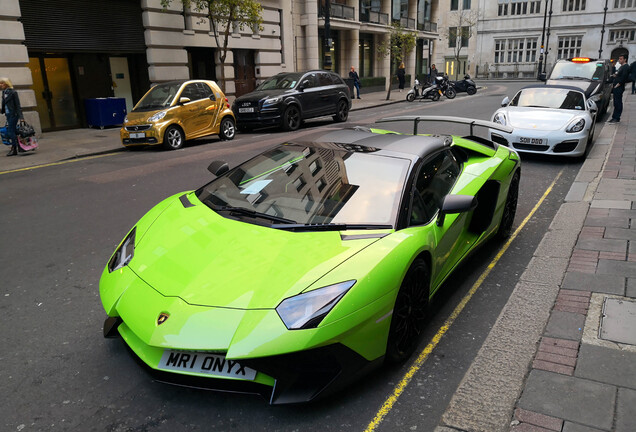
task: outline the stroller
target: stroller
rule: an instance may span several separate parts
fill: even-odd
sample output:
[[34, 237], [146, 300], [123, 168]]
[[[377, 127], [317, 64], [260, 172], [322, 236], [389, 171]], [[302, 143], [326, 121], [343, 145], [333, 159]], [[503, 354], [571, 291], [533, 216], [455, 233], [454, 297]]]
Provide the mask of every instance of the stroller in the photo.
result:
[[[29, 152], [34, 152], [38, 147], [38, 142], [35, 136], [35, 132], [33, 128], [25, 122], [22, 122], [18, 124], [16, 136], [22, 153]], [[10, 146], [11, 144], [8, 139], [7, 125], [0, 127], [0, 136], [3, 144]]]

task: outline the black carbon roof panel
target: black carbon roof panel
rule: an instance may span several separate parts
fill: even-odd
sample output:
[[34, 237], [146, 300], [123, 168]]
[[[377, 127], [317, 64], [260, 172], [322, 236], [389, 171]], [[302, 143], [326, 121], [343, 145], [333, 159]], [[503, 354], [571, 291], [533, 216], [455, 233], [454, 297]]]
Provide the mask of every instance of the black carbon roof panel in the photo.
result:
[[420, 136], [393, 134], [378, 134], [365, 130], [345, 129], [328, 133], [320, 137], [319, 141], [347, 144], [352, 144], [375, 148], [413, 156], [424, 157], [429, 154], [444, 148], [444, 139], [438, 136]]

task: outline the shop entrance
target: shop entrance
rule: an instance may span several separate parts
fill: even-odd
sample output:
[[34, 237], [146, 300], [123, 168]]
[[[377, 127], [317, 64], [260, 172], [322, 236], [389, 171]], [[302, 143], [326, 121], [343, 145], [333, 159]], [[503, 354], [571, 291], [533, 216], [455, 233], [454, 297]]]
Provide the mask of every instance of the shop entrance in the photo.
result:
[[68, 59], [61, 57], [30, 57], [29, 64], [33, 78], [33, 87], [35, 94], [38, 112], [43, 130], [52, 130], [72, 128], [80, 125], [73, 93]]
[[254, 90], [256, 86], [255, 71], [254, 51], [250, 50], [233, 50], [234, 58], [235, 82], [236, 89], [234, 94], [238, 97]]

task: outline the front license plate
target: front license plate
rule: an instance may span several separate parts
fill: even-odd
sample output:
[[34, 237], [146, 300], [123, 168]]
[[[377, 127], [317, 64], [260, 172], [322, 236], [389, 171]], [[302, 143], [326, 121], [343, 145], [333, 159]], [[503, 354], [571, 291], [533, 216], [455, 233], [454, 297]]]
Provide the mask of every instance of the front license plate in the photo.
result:
[[141, 132], [143, 133], [130, 133], [130, 138], [133, 139], [145, 138], [145, 133]]
[[212, 354], [204, 352], [170, 350], [166, 349], [163, 354], [159, 364], [159, 369], [192, 373], [207, 374], [212, 376], [238, 378], [244, 380], [253, 380], [256, 376], [257, 371], [242, 365], [238, 361], [226, 359], [223, 355]]
[[243, 108], [239, 108], [238, 111], [240, 113], [253, 113], [254, 111], [254, 107], [245, 107]]
[[547, 139], [538, 138], [534, 138], [520, 137], [518, 141], [522, 144], [529, 144], [542, 145], [545, 143], [547, 143]]

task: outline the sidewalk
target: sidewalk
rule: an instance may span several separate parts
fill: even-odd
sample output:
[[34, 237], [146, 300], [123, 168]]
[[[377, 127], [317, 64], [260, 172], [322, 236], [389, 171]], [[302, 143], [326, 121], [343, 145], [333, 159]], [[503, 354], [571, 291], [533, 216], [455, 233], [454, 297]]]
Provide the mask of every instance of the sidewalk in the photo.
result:
[[543, 432], [551, 431], [578, 432], [612, 431], [631, 432], [636, 431], [636, 96], [626, 93], [624, 114], [619, 125], [606, 124], [542, 241], [477, 356], [453, 397], [436, 432], [478, 431]]
[[[119, 132], [120, 127], [111, 127], [103, 129], [77, 129], [44, 133], [39, 139], [39, 147], [35, 153], [22, 156], [6, 157], [0, 153], [0, 174], [6, 171], [18, 170], [80, 157], [127, 150], [121, 144]], [[386, 91], [366, 94], [362, 92], [361, 99], [353, 99], [351, 111], [355, 111], [405, 101], [407, 89], [401, 93], [396, 90], [392, 90], [390, 100], [386, 101]]]

